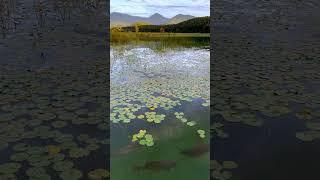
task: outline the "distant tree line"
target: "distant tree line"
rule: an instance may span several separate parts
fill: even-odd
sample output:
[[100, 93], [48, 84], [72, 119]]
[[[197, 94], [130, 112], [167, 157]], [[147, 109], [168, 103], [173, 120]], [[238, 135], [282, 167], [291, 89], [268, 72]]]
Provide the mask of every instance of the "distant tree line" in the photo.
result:
[[16, 21], [14, 17], [16, 4], [15, 0], [0, 0], [0, 31], [2, 35], [3, 38], [5, 38], [10, 29], [15, 29], [16, 27]]
[[167, 25], [141, 25], [137, 27], [137, 25], [133, 26], [125, 27], [115, 29], [111, 29], [114, 31], [133, 32], [162, 32], [183, 33], [210, 33], [210, 17], [197, 17], [199, 18], [194, 18], [177, 24]]

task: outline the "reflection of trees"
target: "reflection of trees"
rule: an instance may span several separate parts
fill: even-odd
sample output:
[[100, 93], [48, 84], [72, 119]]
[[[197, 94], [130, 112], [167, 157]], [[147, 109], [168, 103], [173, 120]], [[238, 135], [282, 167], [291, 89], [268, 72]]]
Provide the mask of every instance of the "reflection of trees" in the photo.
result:
[[47, 14], [47, 10], [45, 4], [40, 0], [34, 0], [34, 11], [36, 16], [37, 22], [39, 27], [43, 27], [45, 25], [45, 21]]
[[57, 14], [57, 15], [62, 22], [64, 24], [67, 19], [70, 20], [71, 15], [72, 11], [75, 1], [71, 0], [54, 0], [53, 3], [53, 8]]
[[15, 8], [15, 0], [0, 0], [0, 23], [1, 33], [4, 39], [6, 36], [6, 35], [10, 29], [15, 29], [15, 27], [16, 23], [14, 18]]
[[63, 24], [68, 20], [69, 20], [74, 16], [80, 16], [84, 17], [85, 22], [83, 22], [86, 26], [91, 27], [95, 25], [94, 23], [93, 25], [95, 19], [93, 19], [97, 13], [99, 13], [98, 8], [99, 10], [100, 3], [104, 1], [101, 0], [51, 0], [53, 8], [58, 18]]

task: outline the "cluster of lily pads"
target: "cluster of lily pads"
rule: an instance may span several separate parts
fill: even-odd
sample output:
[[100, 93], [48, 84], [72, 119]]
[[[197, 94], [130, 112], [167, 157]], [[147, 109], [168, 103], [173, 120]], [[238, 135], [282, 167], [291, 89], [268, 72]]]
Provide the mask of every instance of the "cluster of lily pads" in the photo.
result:
[[148, 122], [160, 123], [162, 123], [160, 122], [164, 120], [166, 115], [162, 114], [156, 114], [156, 112], [145, 112], [145, 116]]
[[145, 130], [140, 130], [138, 134], [134, 134], [132, 137], [132, 142], [140, 141], [139, 142], [139, 144], [145, 146], [153, 146], [154, 144], [153, 136], [150, 134], [146, 134], [147, 131]]
[[[319, 64], [316, 60], [300, 61], [285, 60], [280, 61], [271, 57], [259, 59], [246, 58], [242, 58], [241, 62], [237, 61], [233, 58], [226, 58], [221, 61], [216, 61], [211, 76], [214, 85], [212, 90], [214, 99], [213, 110], [213, 115], [222, 115], [224, 120], [233, 123], [240, 123], [256, 127], [261, 126], [269, 118], [277, 119], [286, 118], [291, 118], [291, 115], [295, 115], [296, 118], [306, 123], [307, 130], [299, 132], [295, 136], [301, 140], [308, 141], [319, 139], [319, 133], [315, 124], [308, 124], [315, 121], [319, 116], [320, 101], [318, 89], [319, 87], [318, 78], [320, 74], [315, 68]], [[304, 70], [301, 69], [303, 63]]]
[[[0, 74], [0, 85], [1, 91], [0, 102], [0, 151], [4, 150], [9, 152], [7, 159], [1, 159], [0, 164], [0, 179], [15, 179], [19, 170], [23, 170], [26, 175], [31, 179], [50, 179], [54, 176], [59, 176], [60, 179], [74, 179], [87, 178], [85, 172], [89, 172], [92, 177], [99, 176], [104, 177], [109, 176], [106, 167], [102, 165], [95, 173], [95, 169], [79, 169], [76, 160], [88, 158], [101, 148], [106, 147], [109, 142], [105, 135], [98, 137], [88, 132], [79, 133], [78, 129], [89, 127], [94, 131], [100, 131], [104, 134], [107, 134], [108, 122], [105, 110], [107, 106], [102, 99], [108, 100], [104, 88], [100, 88], [97, 84], [106, 82], [104, 75], [105, 68], [98, 68], [91, 64], [85, 67], [89, 73], [83, 77], [80, 71], [53, 69], [49, 69], [41, 71], [16, 71], [1, 69]], [[90, 81], [82, 79], [83, 78], [91, 79]], [[97, 66], [103, 65], [98, 63]]]
[[[121, 53], [115, 49], [111, 50], [111, 60], [113, 64], [111, 72], [110, 103], [110, 118], [112, 123], [135, 123], [135, 120], [143, 120], [150, 123], [160, 124], [168, 117], [173, 108], [181, 107], [184, 103], [191, 102], [196, 99], [203, 101], [202, 106], [207, 107], [210, 103], [209, 92], [210, 88], [209, 73], [209, 66], [204, 65], [209, 62], [209, 52], [205, 52], [202, 66], [204, 69], [202, 70], [199, 65], [187, 64], [180, 64], [180, 67], [175, 64], [168, 67], [168, 62], [171, 57], [166, 57], [156, 62], [152, 59], [145, 57], [140, 57], [142, 53], [149, 50], [136, 48], [138, 49], [126, 49]], [[184, 116], [184, 112], [175, 112], [174, 115], [186, 125], [191, 127], [197, 124], [195, 121], [188, 121]], [[134, 134], [133, 140], [148, 146], [154, 143], [152, 139], [138, 139], [143, 134]], [[187, 69], [190, 71], [182, 72], [177, 72], [177, 68]], [[204, 138], [206, 134], [201, 132], [200, 137]], [[132, 61], [128, 62], [127, 59], [135, 59]], [[180, 68], [185, 65], [187, 68]]]
[[309, 129], [304, 131], [298, 132], [296, 133], [296, 137], [301, 140], [304, 141], [308, 141], [319, 140], [320, 138], [320, 123], [318, 122], [307, 122], [305, 127]]
[[171, 109], [176, 106], [182, 104], [179, 101], [175, 100], [175, 101], [163, 96], [151, 96], [145, 99], [146, 105], [146, 107], [150, 109], [151, 110], [155, 110], [159, 106], [165, 110], [167, 110]]
[[224, 124], [216, 122], [214, 123], [212, 123], [210, 127], [211, 133], [212, 133], [211, 138], [215, 138], [216, 136], [220, 138], [226, 138], [230, 136], [222, 129], [224, 125]]
[[205, 138], [206, 136], [205, 135], [205, 131], [201, 129], [197, 130], [197, 132], [198, 133], [200, 138]]
[[232, 161], [224, 161], [221, 163], [220, 163], [216, 160], [211, 160], [210, 166], [211, 172], [211, 176], [213, 179], [222, 180], [226, 180], [231, 179], [233, 174], [232, 174], [231, 170], [238, 168], [238, 164]]
[[181, 122], [185, 123], [189, 126], [193, 126], [197, 124], [195, 121], [189, 121], [184, 117], [184, 113], [182, 112], [175, 112], [174, 115], [175, 115], [177, 119], [181, 120]]
[[121, 121], [121, 122], [126, 123], [130, 123], [132, 119], [135, 119], [136, 117], [133, 112], [136, 110], [134, 108], [133, 110], [127, 107], [123, 108], [117, 107], [115, 107], [110, 115], [110, 119], [113, 123], [117, 123]]

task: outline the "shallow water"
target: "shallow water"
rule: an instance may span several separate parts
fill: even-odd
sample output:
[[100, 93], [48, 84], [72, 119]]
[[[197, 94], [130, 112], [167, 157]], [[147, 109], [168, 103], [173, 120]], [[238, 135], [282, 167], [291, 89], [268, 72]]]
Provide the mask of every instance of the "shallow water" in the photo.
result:
[[[111, 47], [111, 113], [114, 117], [111, 121], [110, 129], [111, 141], [111, 178], [116, 180], [135, 179], [209, 179], [209, 152], [204, 153], [197, 157], [192, 157], [186, 156], [181, 153], [182, 150], [194, 147], [201, 142], [209, 143], [210, 132], [209, 127], [209, 104], [209, 71], [210, 53], [208, 50], [196, 48], [187, 48], [171, 49], [159, 52], [152, 49], [146, 46], [124, 47]], [[152, 135], [154, 144], [150, 146], [141, 145], [137, 142], [132, 142], [132, 138], [133, 134], [139, 133], [139, 130], [146, 130], [148, 134]], [[172, 160], [176, 163], [174, 167], [168, 169], [160, 167], [160, 170], [154, 170], [143, 167], [146, 162], [153, 161], [165, 161]], [[137, 118], [144, 114], [152, 111], [157, 115], [161, 115], [165, 116], [161, 122], [156, 123], [147, 117]], [[174, 114], [184, 112], [183, 118], [186, 118], [186, 122], [183, 122]], [[197, 129], [201, 129], [205, 131], [205, 138], [200, 138]], [[129, 116], [120, 118], [121, 115], [128, 111], [134, 115], [134, 118]], [[192, 121], [191, 126], [187, 124]], [[121, 110], [116, 110], [119, 106]], [[141, 170], [137, 171], [138, 166]], [[131, 110], [125, 111], [126, 108]]]

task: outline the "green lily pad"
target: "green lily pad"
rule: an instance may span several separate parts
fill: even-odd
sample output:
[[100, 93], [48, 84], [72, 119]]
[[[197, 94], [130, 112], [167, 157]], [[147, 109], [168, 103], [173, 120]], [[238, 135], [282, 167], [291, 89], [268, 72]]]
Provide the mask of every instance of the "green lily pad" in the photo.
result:
[[17, 153], [10, 156], [10, 158], [13, 162], [14, 161], [20, 162], [28, 159], [29, 155], [29, 154], [22, 152], [18, 153]]
[[64, 160], [62, 161], [58, 161], [53, 164], [53, 166], [52, 166], [54, 170], [59, 172], [64, 171], [68, 169], [72, 169], [74, 165], [73, 162]]
[[68, 124], [66, 122], [62, 121], [54, 121], [53, 123], [52, 121], [52, 126], [56, 128], [62, 128], [66, 126]]
[[233, 169], [238, 168], [238, 166], [235, 162], [231, 161], [223, 161], [223, 165], [222, 163], [223, 168], [228, 169]]
[[0, 164], [0, 174], [9, 174], [16, 173], [21, 167], [22, 166], [18, 163], [7, 163], [3, 164]]
[[88, 174], [89, 179], [94, 180], [99, 180], [109, 177], [110, 175], [109, 171], [108, 171], [104, 169], [95, 169], [97, 170], [90, 171]]
[[189, 126], [193, 126], [196, 125], [196, 122], [194, 121], [191, 121], [187, 122], [188, 127]]
[[69, 150], [69, 156], [72, 158], [78, 158], [83, 157], [89, 155], [90, 152], [86, 149], [84, 148], [73, 148]]
[[231, 179], [232, 175], [232, 173], [228, 171], [223, 171], [221, 175], [222, 175], [223, 179], [227, 180], [230, 179]]
[[143, 139], [139, 141], [139, 144], [142, 145], [146, 145], [147, 141]]
[[320, 123], [316, 122], [307, 122], [306, 127], [312, 130], [320, 130]]
[[0, 179], [7, 180], [17, 180], [17, 178], [15, 174], [0, 174]]
[[201, 129], [200, 129], [196, 131], [199, 133], [197, 134], [201, 134], [199, 135], [204, 134], [205, 134], [205, 131]]
[[222, 164], [221, 166], [218, 161], [215, 160], [211, 160], [210, 163], [210, 169], [217, 170], [222, 168]]
[[38, 179], [43, 178], [45, 180], [51, 179], [51, 177], [50, 176], [46, 174], [46, 170], [44, 168], [40, 167], [31, 167], [33, 168], [29, 168], [26, 172], [27, 176], [28, 176], [32, 179]]
[[66, 170], [62, 172], [59, 176], [62, 180], [76, 180], [80, 179], [83, 175], [82, 172], [76, 169], [66, 169]]

